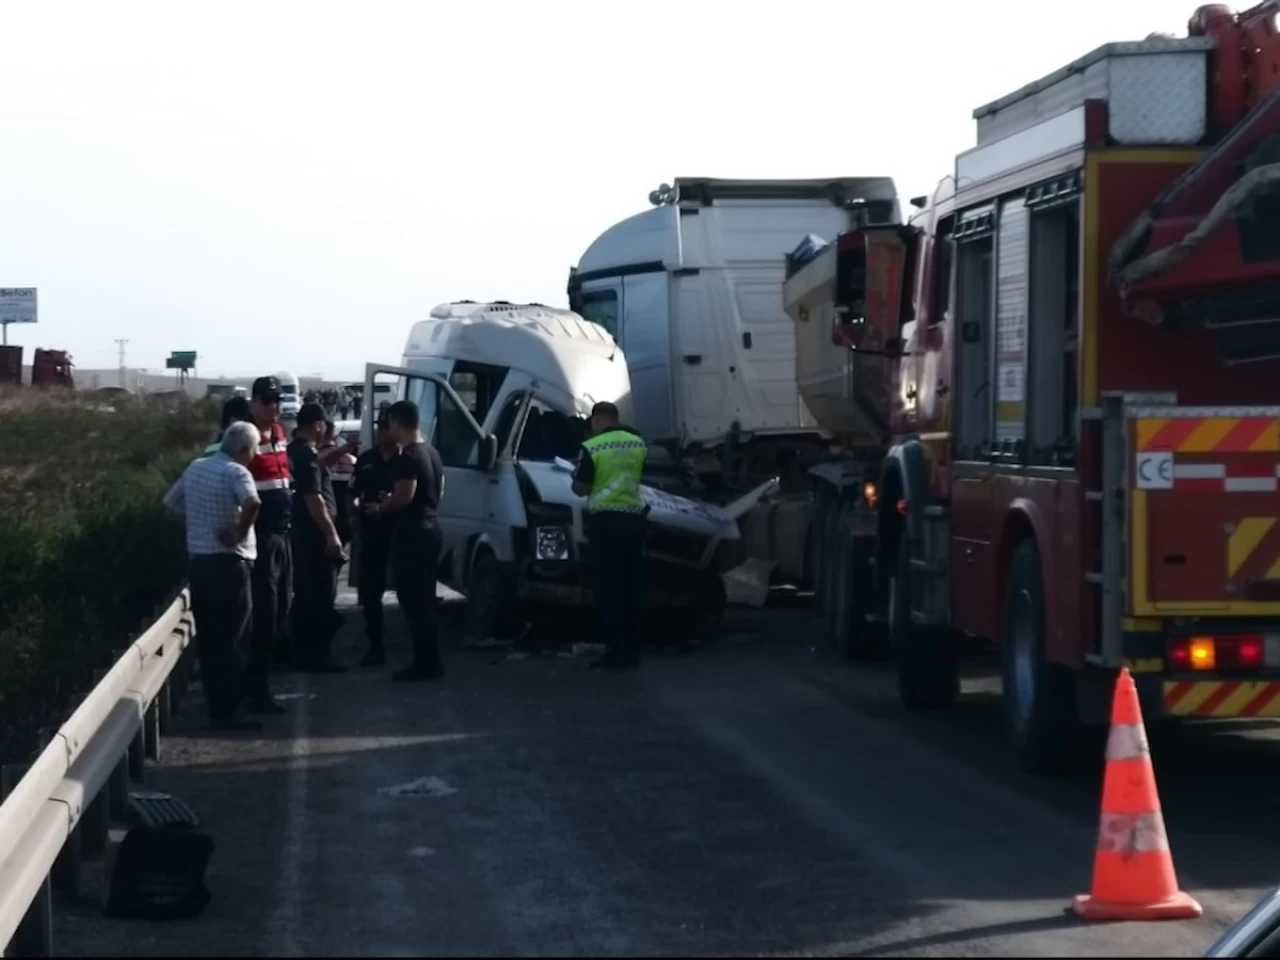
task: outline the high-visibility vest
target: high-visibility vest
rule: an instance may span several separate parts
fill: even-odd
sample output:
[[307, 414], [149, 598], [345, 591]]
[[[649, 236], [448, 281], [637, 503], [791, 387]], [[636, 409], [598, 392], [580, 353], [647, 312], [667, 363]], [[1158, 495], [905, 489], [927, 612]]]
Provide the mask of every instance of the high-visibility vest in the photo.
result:
[[641, 478], [647, 455], [647, 446], [644, 440], [632, 433], [622, 430], [612, 430], [586, 440], [584, 446], [593, 463], [594, 473], [592, 488], [587, 499], [588, 512], [610, 511], [632, 513], [642, 513], [644, 505], [639, 492]]

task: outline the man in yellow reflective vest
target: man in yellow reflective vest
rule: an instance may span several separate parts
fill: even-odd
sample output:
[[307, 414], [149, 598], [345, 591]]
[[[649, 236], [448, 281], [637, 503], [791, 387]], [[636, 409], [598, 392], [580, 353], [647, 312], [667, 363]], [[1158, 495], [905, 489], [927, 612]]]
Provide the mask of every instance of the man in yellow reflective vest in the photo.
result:
[[640, 658], [640, 632], [645, 612], [647, 586], [645, 548], [648, 508], [641, 499], [639, 488], [647, 453], [647, 443], [633, 430], [620, 424], [618, 407], [608, 402], [595, 403], [590, 418], [591, 436], [582, 446], [573, 479], [573, 492], [587, 498], [585, 526], [590, 552], [588, 563], [598, 619], [609, 652], [591, 664], [596, 669], [630, 669], [638, 666]]

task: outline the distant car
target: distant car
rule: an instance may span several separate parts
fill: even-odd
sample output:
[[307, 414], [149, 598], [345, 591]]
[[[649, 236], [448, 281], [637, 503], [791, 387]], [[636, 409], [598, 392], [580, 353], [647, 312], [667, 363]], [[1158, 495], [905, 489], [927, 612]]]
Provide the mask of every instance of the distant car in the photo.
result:
[[[360, 439], [361, 421], [357, 420], [343, 420], [335, 422], [336, 434], [336, 441], [339, 446], [358, 443]], [[349, 481], [353, 473], [357, 457], [349, 453], [340, 457], [330, 468], [335, 483], [345, 483]]]
[[288, 420], [296, 419], [301, 403], [298, 377], [286, 371], [282, 371], [274, 374], [281, 386], [281, 418]]

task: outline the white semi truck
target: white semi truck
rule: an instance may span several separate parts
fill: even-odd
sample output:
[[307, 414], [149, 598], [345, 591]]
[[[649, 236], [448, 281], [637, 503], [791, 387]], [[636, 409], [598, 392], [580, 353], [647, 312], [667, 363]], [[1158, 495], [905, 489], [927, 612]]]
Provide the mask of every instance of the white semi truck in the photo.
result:
[[796, 331], [782, 304], [788, 257], [807, 234], [826, 242], [859, 227], [902, 222], [894, 181], [886, 176], [813, 180], [744, 180], [680, 178], [650, 194], [651, 209], [614, 224], [592, 243], [569, 273], [569, 308], [606, 328], [622, 345], [630, 369], [635, 429], [666, 450], [677, 475], [692, 470], [707, 495], [724, 501], [770, 477], [778, 477], [784, 493], [742, 520], [747, 550], [780, 580], [795, 582], [806, 580], [811, 506], [806, 470], [832, 457], [830, 436], [823, 433], [802, 399], [796, 378]]

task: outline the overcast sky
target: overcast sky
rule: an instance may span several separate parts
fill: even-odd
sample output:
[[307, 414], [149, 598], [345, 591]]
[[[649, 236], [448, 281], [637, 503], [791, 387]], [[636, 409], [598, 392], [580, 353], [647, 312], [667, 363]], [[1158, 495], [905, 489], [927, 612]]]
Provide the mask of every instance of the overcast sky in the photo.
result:
[[0, 285], [39, 287], [39, 327], [10, 327], [10, 343], [69, 349], [83, 369], [116, 365], [115, 338], [128, 338], [128, 365], [159, 369], [170, 350], [197, 349], [200, 376], [244, 376], [285, 367], [301, 375], [357, 376], [366, 360], [398, 362], [410, 324], [447, 299], [508, 299], [564, 305], [567, 271], [594, 237], [616, 221], [647, 208], [648, 191], [676, 176], [773, 177], [892, 175], [903, 197], [928, 191], [974, 139], [971, 110], [1109, 41], [1139, 39], [1156, 30], [1183, 32], [1195, 3], [1087, 0], [1039, 6], [1005, 0], [895, 4], [865, 0], [748, 5], [707, 0], [508, 3], [362, 2], [11, 2], [3, 4], [0, 103], [6, 125], [0, 159]]

